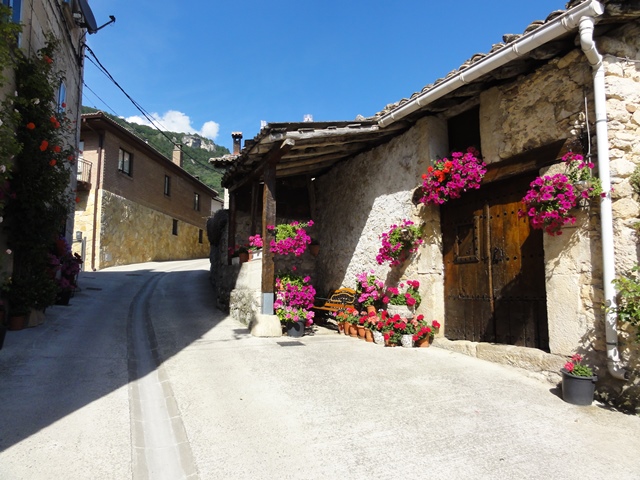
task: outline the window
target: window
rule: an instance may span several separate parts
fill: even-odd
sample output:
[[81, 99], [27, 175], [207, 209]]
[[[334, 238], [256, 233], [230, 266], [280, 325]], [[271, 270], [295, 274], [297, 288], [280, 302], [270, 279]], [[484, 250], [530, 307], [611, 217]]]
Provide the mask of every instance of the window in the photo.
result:
[[170, 196], [171, 186], [171, 177], [167, 175], [165, 175], [164, 188], [164, 195], [166, 196]]
[[119, 153], [118, 168], [119, 171], [131, 176], [132, 172], [132, 163], [131, 154], [123, 149], [119, 149]]
[[21, 8], [22, 0], [2, 0], [2, 3], [7, 6], [12, 8], [12, 21], [15, 23], [20, 23], [21, 19]]
[[198, 193], [194, 193], [194, 210], [199, 211], [200, 211], [200, 197]]
[[59, 86], [58, 93], [58, 97], [57, 102], [58, 112], [62, 112], [65, 110], [66, 106], [66, 85], [63, 80]]
[[172, 230], [172, 234], [177, 236], [178, 234], [178, 220], [175, 220], [174, 218], [173, 223]]
[[201, 229], [199, 229], [198, 240], [199, 244], [202, 244], [203, 242], [203, 230]]

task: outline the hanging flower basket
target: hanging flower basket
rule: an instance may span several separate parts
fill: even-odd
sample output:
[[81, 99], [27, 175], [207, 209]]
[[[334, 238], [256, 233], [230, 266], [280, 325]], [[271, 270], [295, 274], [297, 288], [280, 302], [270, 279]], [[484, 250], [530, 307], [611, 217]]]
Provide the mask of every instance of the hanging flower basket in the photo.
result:
[[479, 152], [471, 146], [466, 152], [452, 152], [449, 158], [436, 159], [433, 163], [422, 176], [422, 196], [419, 200], [419, 203], [441, 205], [451, 199], [459, 198], [464, 191], [480, 188], [480, 183], [486, 172], [486, 164], [480, 160]]
[[376, 257], [377, 263], [381, 265], [387, 262], [392, 266], [400, 265], [406, 261], [412, 253], [416, 251], [423, 242], [421, 227], [416, 225], [411, 221], [405, 218], [400, 225], [393, 224], [389, 231], [382, 233], [380, 237], [382, 244]]
[[288, 224], [280, 224], [276, 226], [269, 225], [266, 229], [274, 233], [276, 239], [270, 240], [270, 249], [275, 254], [286, 255], [293, 254], [296, 256], [300, 256], [306, 251], [307, 247], [312, 241], [310, 236], [306, 233], [305, 228], [313, 226], [314, 222], [310, 219], [307, 223], [302, 223], [295, 221]]
[[574, 211], [581, 199], [587, 201], [603, 194], [599, 180], [592, 175], [593, 163], [585, 161], [582, 155], [569, 152], [563, 156], [562, 160], [566, 165], [566, 172], [538, 177], [530, 183], [530, 189], [522, 200], [525, 208], [518, 211], [520, 217], [528, 216], [533, 229], [542, 229], [551, 236], [561, 235], [563, 226], [575, 224], [576, 218]]

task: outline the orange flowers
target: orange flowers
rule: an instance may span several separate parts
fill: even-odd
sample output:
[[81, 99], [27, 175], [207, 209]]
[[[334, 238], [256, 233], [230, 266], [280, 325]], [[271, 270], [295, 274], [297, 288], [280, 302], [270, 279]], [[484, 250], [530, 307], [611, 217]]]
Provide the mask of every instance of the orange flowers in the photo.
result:
[[61, 149], [61, 147], [57, 145], [52, 148], [55, 153], [60, 153]]
[[43, 140], [41, 143], [40, 147], [39, 147], [42, 152], [46, 151], [49, 145], [48, 141], [47, 140]]
[[36, 126], [33, 122], [30, 122], [26, 124], [26, 128], [29, 130], [33, 130], [37, 127]]
[[50, 121], [54, 127], [55, 129], [60, 128], [61, 124], [59, 122], [56, 117], [52, 116], [50, 117]]

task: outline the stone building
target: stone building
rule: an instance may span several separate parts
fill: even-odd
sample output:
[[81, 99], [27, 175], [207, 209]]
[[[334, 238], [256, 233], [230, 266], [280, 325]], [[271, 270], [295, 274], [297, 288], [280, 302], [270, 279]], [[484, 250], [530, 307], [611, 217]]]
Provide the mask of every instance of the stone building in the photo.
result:
[[111, 266], [153, 261], [206, 258], [210, 252], [205, 237], [206, 220], [223, 205], [216, 192], [182, 169], [183, 155], [180, 149], [176, 148], [172, 159], [168, 159], [144, 141], [100, 112], [82, 115], [81, 142], [82, 155], [79, 162], [78, 187], [75, 221], [75, 230], [82, 241], [73, 245], [76, 251], [84, 250], [85, 269], [97, 270]]
[[[3, 4], [12, 8], [11, 19], [23, 27], [18, 38], [18, 47], [29, 56], [34, 56], [38, 50], [44, 47], [47, 41], [47, 36], [51, 35], [60, 42], [55, 63], [56, 70], [65, 72], [64, 79], [58, 86], [55, 99], [50, 99], [59, 105], [66, 104], [65, 112], [77, 127], [69, 133], [69, 143], [77, 147], [79, 135], [79, 120], [83, 87], [84, 45], [83, 40], [87, 33], [97, 33], [97, 26], [88, 2], [79, 2], [75, 0], [58, 0], [54, 1], [34, 0], [27, 2], [23, 0], [3, 0]], [[0, 92], [1, 98], [15, 94], [13, 71], [4, 72], [8, 77]], [[71, 213], [66, 228], [66, 234], [70, 239], [73, 226], [73, 213]], [[75, 168], [69, 179], [70, 189], [75, 188]]]
[[[611, 281], [639, 262], [635, 228], [640, 206], [628, 180], [640, 160], [640, 9], [635, 1], [570, 1], [565, 10], [553, 12], [543, 21], [533, 22], [522, 35], [507, 35], [486, 54], [478, 54], [447, 75], [369, 118], [347, 123], [268, 124], [251, 142], [247, 142], [222, 182], [230, 191], [231, 235], [267, 234], [265, 223], [314, 218], [314, 235], [321, 245], [320, 255], [306, 266], [318, 291], [355, 286], [355, 276], [369, 270], [382, 280], [419, 279], [423, 301], [418, 312], [443, 323], [436, 345], [490, 360], [505, 363], [539, 373], [553, 382], [559, 381], [559, 371], [570, 355], [580, 351], [599, 376], [597, 395], [624, 408], [638, 408], [640, 364], [634, 330], [602, 307], [616, 303], [616, 292]], [[548, 236], [517, 214], [530, 183], [536, 176], [563, 171], [562, 157], [568, 150], [585, 154], [594, 164], [606, 195], [579, 210], [575, 224], [564, 228], [561, 236]], [[480, 188], [439, 207], [416, 203], [416, 190], [432, 160], [472, 145], [479, 148], [488, 170]], [[380, 234], [405, 217], [423, 225], [426, 242], [408, 262], [397, 268], [376, 264]], [[274, 262], [265, 250], [260, 284], [262, 296], [238, 295], [238, 303], [251, 299], [252, 308], [230, 305], [260, 333], [260, 324], [268, 321], [268, 305], [273, 296]]]

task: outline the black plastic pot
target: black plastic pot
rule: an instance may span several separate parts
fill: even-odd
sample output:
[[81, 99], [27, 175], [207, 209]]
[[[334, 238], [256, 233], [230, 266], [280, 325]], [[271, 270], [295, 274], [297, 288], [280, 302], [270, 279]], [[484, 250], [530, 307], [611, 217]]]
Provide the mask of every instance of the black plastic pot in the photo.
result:
[[287, 322], [286, 327], [287, 336], [292, 337], [301, 337], [304, 335], [305, 325], [305, 321], [298, 321], [296, 322]]
[[595, 389], [595, 385], [597, 381], [597, 376], [586, 377], [576, 376], [562, 369], [562, 390], [563, 400], [571, 404], [583, 406], [591, 405], [593, 401]]

